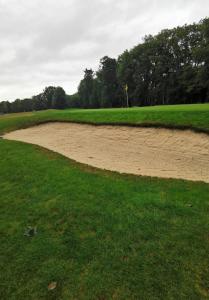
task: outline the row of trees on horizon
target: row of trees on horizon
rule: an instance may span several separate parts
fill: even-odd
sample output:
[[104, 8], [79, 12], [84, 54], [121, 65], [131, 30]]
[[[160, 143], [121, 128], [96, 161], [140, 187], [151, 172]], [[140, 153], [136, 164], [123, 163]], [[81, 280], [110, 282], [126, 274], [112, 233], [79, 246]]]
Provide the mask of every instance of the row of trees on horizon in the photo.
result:
[[43, 92], [31, 98], [21, 99], [23, 100], [17, 99], [11, 103], [7, 101], [0, 102], [0, 112], [3, 113], [13, 113], [22, 112], [35, 111], [49, 109], [62, 109], [66, 108], [66, 94], [63, 88], [61, 87], [56, 87], [50, 86], [45, 88]]
[[129, 51], [127, 50], [116, 59], [106, 56], [101, 59], [99, 69], [95, 72], [91, 69], [84, 70], [84, 76], [79, 85], [77, 93], [70, 96], [66, 95], [64, 90], [60, 87], [48, 87], [40, 94], [29, 99], [20, 100], [18, 99], [11, 103], [4, 101], [0, 103], [0, 112], [6, 113], [11, 112], [38, 110], [53, 108], [62, 109], [68, 107], [88, 108], [119, 107], [123, 107], [127, 105], [126, 93], [128, 88], [129, 106], [142, 106], [166, 104], [200, 103], [209, 102], [209, 18], [207, 18], [191, 25], [186, 25], [172, 29], [167, 29], [154, 36], [151, 35], [145, 36], [144, 41]]

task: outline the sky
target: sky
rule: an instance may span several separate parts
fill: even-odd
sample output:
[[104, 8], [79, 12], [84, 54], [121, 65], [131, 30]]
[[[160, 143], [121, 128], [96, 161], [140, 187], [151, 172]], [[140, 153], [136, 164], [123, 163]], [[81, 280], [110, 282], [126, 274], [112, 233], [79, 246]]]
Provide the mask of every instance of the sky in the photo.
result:
[[62, 86], [69, 95], [76, 92], [85, 68], [90, 68], [97, 70], [101, 58], [106, 55], [117, 58], [124, 50], [132, 48], [143, 40], [144, 36], [148, 34], [156, 34], [163, 29], [196, 22], [203, 18], [209, 16], [209, 0], [177, 0], [173, 1], [165, 0], [51, 0], [0, 0], [0, 100], [12, 101], [16, 99], [30, 97], [41, 92], [47, 85]]

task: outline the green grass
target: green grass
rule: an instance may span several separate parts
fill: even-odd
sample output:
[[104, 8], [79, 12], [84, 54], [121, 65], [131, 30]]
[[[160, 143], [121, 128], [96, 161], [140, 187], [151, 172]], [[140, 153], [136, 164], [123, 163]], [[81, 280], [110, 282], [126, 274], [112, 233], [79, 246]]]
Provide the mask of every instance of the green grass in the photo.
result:
[[[165, 299], [200, 299], [208, 296], [209, 262], [208, 252], [209, 248], [209, 200], [209, 184], [195, 183], [173, 180], [163, 180], [122, 176], [106, 172], [101, 172], [85, 168], [62, 157], [36, 147], [15, 142], [1, 141], [0, 181], [1, 243], [1, 299], [115, 299]], [[28, 225], [37, 226], [38, 234], [32, 238], [24, 236], [25, 229]], [[58, 286], [56, 291], [48, 293], [47, 286], [50, 281], [57, 281]]]
[[[169, 180], [121, 175], [115, 173], [101, 171], [74, 162], [59, 155], [36, 146], [12, 141], [0, 140], [0, 295], [0, 299], [6, 300], [39, 299], [87, 299], [91, 300], [122, 299], [209, 299], [209, 184], [179, 180]], [[64, 120], [100, 122], [122, 122], [139, 123], [144, 113], [150, 116], [157, 115], [165, 120], [166, 114], [172, 111], [178, 120], [182, 118], [181, 125], [191, 125], [195, 128], [208, 129], [209, 105], [201, 106], [191, 106], [161, 107], [124, 110], [120, 109], [94, 111], [74, 110], [41, 112], [30, 115], [19, 114], [0, 117], [0, 128], [1, 133], [47, 120], [59, 119]], [[37, 235], [31, 238], [23, 235], [27, 226], [37, 226]], [[57, 281], [57, 288], [53, 291], [48, 291], [47, 286], [52, 281]], [[186, 122], [182, 116], [184, 112], [187, 117]], [[168, 125], [172, 122], [168, 119]]]
[[151, 107], [135, 108], [124, 109], [126, 108], [114, 109], [101, 109], [97, 110], [93, 109], [89, 110], [76, 110], [78, 109], [60, 111], [56, 110], [52, 110], [21, 114], [13, 114], [2, 116], [0, 116], [0, 134], [18, 128], [26, 127], [48, 121], [65, 121], [80, 122], [98, 124], [125, 124], [141, 126], [159, 126], [163, 127], [186, 128], [207, 132], [209, 132], [209, 104], [195, 104], [193, 105], [158, 106]]

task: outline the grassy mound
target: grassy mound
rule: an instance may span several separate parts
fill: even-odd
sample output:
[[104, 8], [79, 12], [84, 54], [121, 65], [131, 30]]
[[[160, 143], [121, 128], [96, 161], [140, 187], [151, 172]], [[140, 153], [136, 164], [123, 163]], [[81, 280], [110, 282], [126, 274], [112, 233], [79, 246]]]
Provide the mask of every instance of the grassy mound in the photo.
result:
[[209, 132], [209, 104], [196, 104], [192, 105], [159, 106], [152, 107], [134, 108], [125, 109], [123, 108], [117, 109], [103, 109], [95, 110], [97, 109], [87, 110], [64, 110], [60, 111], [56, 110], [51, 110], [38, 112], [4, 115], [6, 116], [0, 116], [0, 134], [16, 129], [22, 128], [41, 123], [51, 121], [66, 121], [88, 123], [99, 125], [100, 124], [113, 124], [119, 125], [123, 124], [135, 126], [151, 126], [156, 127], [179, 128], [183, 128], [192, 129], [198, 131]]

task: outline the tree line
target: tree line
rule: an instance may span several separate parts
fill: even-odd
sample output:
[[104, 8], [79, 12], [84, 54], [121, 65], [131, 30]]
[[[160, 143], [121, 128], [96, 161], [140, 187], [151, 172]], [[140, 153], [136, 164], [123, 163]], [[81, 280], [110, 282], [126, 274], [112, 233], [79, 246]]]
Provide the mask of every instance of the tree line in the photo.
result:
[[128, 51], [124, 51], [117, 59], [106, 56], [100, 60], [99, 69], [95, 72], [91, 69], [84, 70], [84, 76], [80, 83], [76, 94], [68, 96], [61, 87], [48, 87], [40, 94], [29, 99], [20, 100], [18, 99], [11, 103], [4, 101], [0, 103], [0, 113], [39, 110], [53, 108], [61, 109], [67, 107], [93, 108], [114, 107], [123, 107], [127, 105], [127, 92], [129, 106], [142, 106], [166, 104], [200, 103], [209, 102], [209, 17], [197, 23], [186, 25], [172, 29], [163, 30], [158, 34], [145, 36], [143, 42]]
[[76, 101], [75, 106], [87, 108], [110, 107], [122, 107], [127, 105], [126, 96], [126, 86], [128, 90], [129, 102], [130, 106], [142, 106], [166, 104], [200, 103], [209, 101], [209, 18], [207, 18], [191, 25], [186, 25], [169, 30], [167, 29], [154, 36], [151, 35], [145, 36], [143, 43], [139, 44], [129, 51], [127, 50], [116, 59], [106, 56], [101, 59], [98, 72], [94, 72], [90, 69], [84, 70], [84, 77], [81, 81], [78, 90], [78, 97], [74, 99]]
[[67, 97], [65, 92], [63, 88], [61, 87], [56, 87], [50, 86], [45, 88], [43, 92], [30, 98], [22, 99], [23, 100], [17, 99], [13, 102], [4, 101], [0, 102], [0, 112], [3, 113], [13, 113], [24, 112], [41, 110], [50, 109], [62, 109], [66, 108], [67, 102]]

